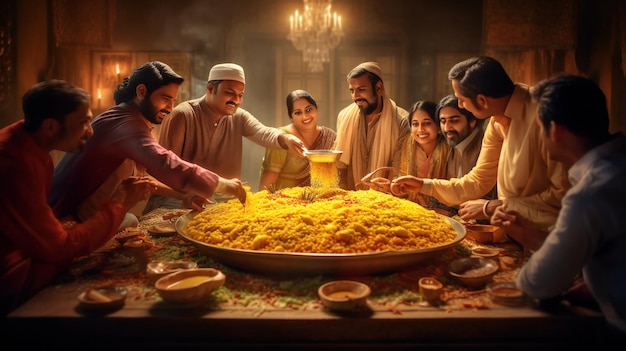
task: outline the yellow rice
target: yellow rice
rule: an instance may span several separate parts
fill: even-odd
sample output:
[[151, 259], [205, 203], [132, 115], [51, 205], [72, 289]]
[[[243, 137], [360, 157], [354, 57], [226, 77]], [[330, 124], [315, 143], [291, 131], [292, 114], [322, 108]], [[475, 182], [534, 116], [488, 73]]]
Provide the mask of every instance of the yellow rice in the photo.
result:
[[411, 250], [442, 246], [453, 241], [457, 234], [449, 222], [438, 214], [415, 203], [373, 190], [349, 191], [338, 189], [320, 189], [308, 187], [295, 187], [280, 190], [273, 193], [266, 190], [248, 194], [245, 209], [239, 201], [234, 200], [209, 206], [189, 221], [186, 229], [189, 237], [208, 244], [230, 248], [278, 252], [327, 253], [343, 254], [350, 253], [368, 253], [389, 250]]

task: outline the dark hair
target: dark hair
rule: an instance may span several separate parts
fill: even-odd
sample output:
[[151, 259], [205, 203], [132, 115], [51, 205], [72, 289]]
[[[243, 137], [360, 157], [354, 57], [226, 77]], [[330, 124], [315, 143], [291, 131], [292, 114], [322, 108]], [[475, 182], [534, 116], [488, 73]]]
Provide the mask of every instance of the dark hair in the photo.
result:
[[132, 100], [136, 95], [136, 89], [138, 85], [142, 84], [146, 85], [148, 94], [149, 95], [156, 90], [171, 83], [182, 84], [184, 78], [175, 72], [171, 67], [164, 63], [159, 61], [154, 61], [146, 63], [135, 69], [130, 77], [126, 77], [123, 83], [118, 86], [114, 94], [116, 104]]
[[[435, 112], [436, 112], [437, 104], [431, 101], [418, 101], [413, 103], [410, 109], [408, 117], [409, 125], [413, 118], [414, 113], [419, 110], [425, 111], [438, 125], [438, 118]], [[437, 128], [440, 129], [439, 125]]]
[[477, 56], [458, 63], [451, 68], [448, 74], [448, 80], [457, 80], [459, 84], [459, 89], [462, 94], [475, 102], [475, 98], [479, 94], [494, 98], [498, 98], [512, 94], [514, 89], [514, 83], [504, 69], [500, 62], [491, 57], [485, 56]]
[[537, 113], [546, 133], [550, 130], [550, 125], [552, 121], [565, 127], [575, 135], [586, 138], [594, 145], [603, 142], [609, 133], [609, 117], [606, 98], [603, 92], [595, 82], [588, 78], [581, 76], [563, 74], [541, 81], [531, 88], [532, 97], [538, 104]]
[[317, 108], [318, 107], [316, 102], [314, 98], [313, 98], [308, 91], [298, 89], [293, 91], [287, 95], [286, 102], [287, 109], [289, 118], [291, 119], [292, 118], [293, 108], [294, 103], [297, 99], [301, 98], [305, 98], [306, 100]]
[[458, 98], [454, 94], [450, 94], [441, 99], [437, 106], [435, 115], [439, 124], [440, 122], [440, 110], [444, 107], [451, 107], [459, 111], [467, 120], [468, 124], [473, 121], [476, 121], [476, 127], [482, 127], [484, 120], [476, 118], [473, 113], [463, 108], [459, 107]]
[[348, 79], [358, 78], [359, 77], [365, 74], [367, 74], [369, 80], [371, 84], [373, 90], [375, 91], [375, 87], [377, 82], [382, 82], [382, 78], [375, 74], [369, 71], [364, 68], [358, 67], [356, 67], [348, 73], [347, 78]]
[[65, 120], [65, 116], [77, 110], [78, 106], [90, 103], [90, 95], [83, 89], [72, 85], [62, 80], [48, 80], [36, 84], [25, 93], [22, 100], [22, 107], [24, 115], [24, 128], [30, 132], [37, 130], [45, 119], [51, 118], [56, 120], [63, 124]]

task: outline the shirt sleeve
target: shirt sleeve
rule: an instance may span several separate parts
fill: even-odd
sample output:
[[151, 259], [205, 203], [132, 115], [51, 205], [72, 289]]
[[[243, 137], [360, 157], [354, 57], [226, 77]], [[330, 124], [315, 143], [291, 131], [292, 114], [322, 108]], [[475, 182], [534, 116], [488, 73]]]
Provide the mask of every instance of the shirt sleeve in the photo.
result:
[[121, 203], [108, 202], [94, 216], [83, 223], [76, 224], [70, 229], [65, 229], [61, 222], [54, 215], [46, 200], [46, 188], [42, 179], [46, 174], [42, 169], [33, 174], [32, 169], [13, 168], [11, 172], [4, 173], [2, 188], [2, 195], [0, 199], [0, 221], [3, 225], [2, 232], [17, 249], [37, 261], [56, 264], [66, 264], [71, 262], [74, 258], [89, 254], [112, 238], [123, 219], [126, 212]]
[[144, 130], [140, 128], [133, 132], [121, 130], [118, 136], [112, 135], [115, 140], [110, 147], [115, 151], [119, 153], [121, 157], [132, 159], [137, 163], [144, 166], [149, 174], [161, 182], [180, 192], [192, 192], [204, 197], [209, 198], [213, 195], [219, 180], [219, 175], [196, 164], [185, 161], [173, 152], [165, 148], [156, 141], [147, 128]]
[[240, 109], [242, 114], [243, 128], [243, 136], [256, 143], [257, 144], [266, 148], [283, 149], [278, 141], [278, 135], [285, 133], [277, 128], [266, 126], [246, 110]]
[[563, 206], [556, 224], [540, 248], [535, 252], [521, 269], [516, 278], [517, 285], [528, 295], [534, 298], [543, 299], [554, 297], [559, 295], [572, 285], [575, 277], [582, 269], [591, 256], [596, 243], [592, 233], [599, 233], [603, 232], [602, 210], [594, 206], [588, 206], [590, 199], [571, 196], [563, 199]]

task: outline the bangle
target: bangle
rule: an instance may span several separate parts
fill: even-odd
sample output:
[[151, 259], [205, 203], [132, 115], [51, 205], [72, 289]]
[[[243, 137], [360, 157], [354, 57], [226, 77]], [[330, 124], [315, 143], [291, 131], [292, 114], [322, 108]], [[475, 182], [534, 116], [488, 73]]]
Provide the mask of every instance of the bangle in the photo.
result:
[[491, 200], [487, 200], [484, 204], [482, 208], [482, 211], [484, 215], [487, 219], [490, 219], [490, 217], [487, 212], [487, 207]]

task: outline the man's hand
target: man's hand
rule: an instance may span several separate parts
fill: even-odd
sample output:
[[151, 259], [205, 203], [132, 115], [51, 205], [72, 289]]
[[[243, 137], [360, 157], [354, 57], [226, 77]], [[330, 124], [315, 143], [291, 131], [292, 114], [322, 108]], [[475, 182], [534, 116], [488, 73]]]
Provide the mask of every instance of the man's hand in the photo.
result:
[[229, 195], [234, 196], [238, 199], [243, 203], [245, 203], [247, 195], [246, 189], [245, 189], [241, 180], [236, 178], [227, 179], [220, 177], [215, 191], [220, 193]]
[[304, 154], [307, 150], [303, 142], [298, 138], [290, 134], [284, 133], [279, 135], [278, 140], [281, 146], [287, 149], [294, 154], [300, 157], [304, 158], [306, 154]]
[[186, 208], [190, 208], [194, 210], [195, 211], [202, 211], [204, 206], [204, 205], [214, 203], [211, 201], [201, 196], [197, 195], [192, 195], [188, 197], [186, 197], [183, 201], [183, 206]]
[[156, 183], [152, 182], [147, 177], [136, 178], [138, 177], [130, 177], [121, 182], [113, 193], [111, 200], [121, 203], [128, 212], [139, 202], [145, 200], [158, 189]]
[[497, 207], [491, 219], [491, 224], [504, 227], [508, 237], [521, 245], [527, 253], [536, 251], [543, 243], [548, 233], [535, 228], [531, 221], [530, 221], [515, 211], [506, 210], [506, 205]]
[[423, 185], [423, 180], [414, 176], [407, 175], [399, 177], [391, 181], [390, 190], [391, 194], [397, 196], [401, 196], [405, 195], [410, 192], [419, 192]]

